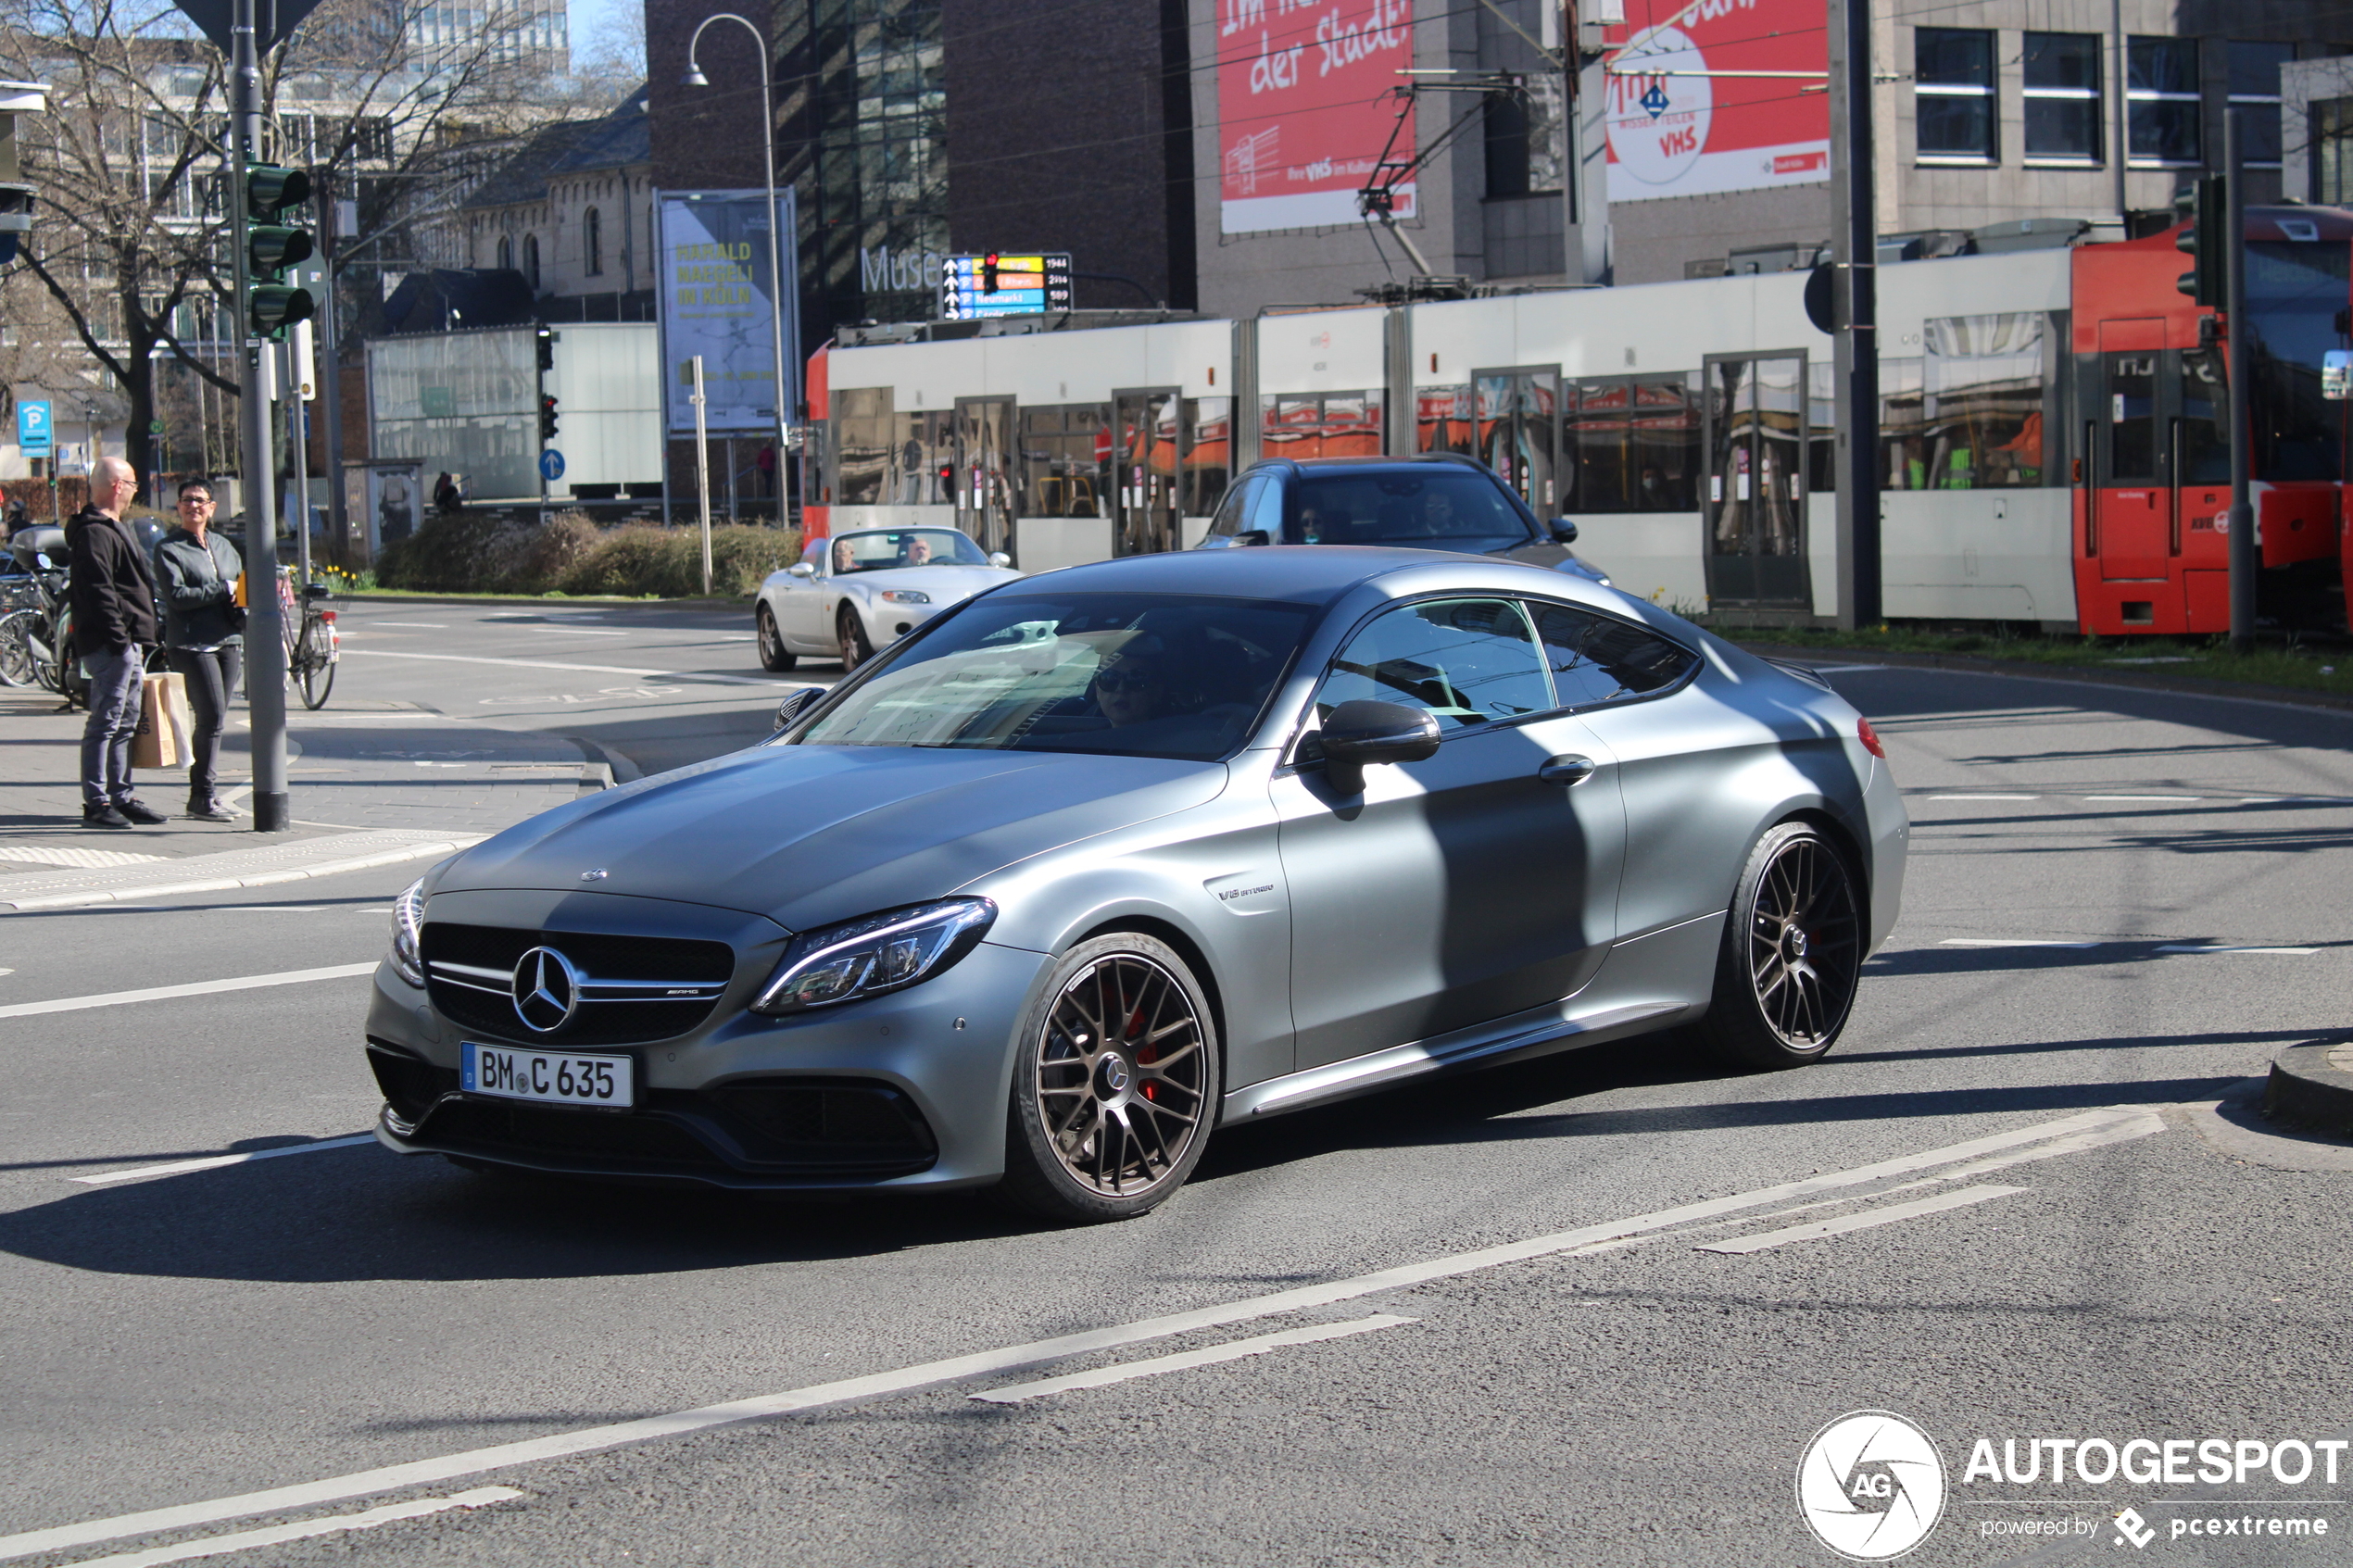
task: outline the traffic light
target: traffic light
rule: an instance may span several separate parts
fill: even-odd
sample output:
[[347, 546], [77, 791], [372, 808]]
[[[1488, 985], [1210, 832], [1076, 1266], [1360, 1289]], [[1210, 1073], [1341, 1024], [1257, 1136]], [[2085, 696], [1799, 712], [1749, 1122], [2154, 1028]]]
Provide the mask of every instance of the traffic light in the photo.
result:
[[2202, 307], [2223, 307], [2227, 302], [2229, 211], [2226, 175], [2208, 175], [2177, 190], [2172, 203], [2176, 215], [2188, 222], [2175, 236], [2176, 248], [2195, 258], [2193, 269], [2177, 278], [2177, 289]]
[[22, 235], [31, 231], [35, 197], [35, 186], [21, 182], [16, 142], [16, 116], [22, 112], [42, 112], [45, 107], [45, 90], [30, 83], [0, 82], [0, 267], [13, 260]]
[[542, 372], [550, 371], [555, 367], [552, 345], [553, 341], [551, 330], [543, 325], [537, 329], [535, 334], [537, 369]]
[[250, 287], [249, 327], [255, 335], [279, 341], [294, 323], [311, 318], [314, 307], [310, 294], [288, 280], [292, 270], [313, 254], [314, 239], [308, 231], [287, 222], [288, 210], [308, 204], [312, 189], [309, 176], [304, 170], [256, 164], [246, 169], [245, 187]]
[[539, 428], [540, 437], [543, 442], [553, 440], [557, 434], [559, 426], [558, 399], [554, 395], [543, 395], [540, 399]]
[[998, 253], [987, 253], [983, 259], [981, 277], [981, 294], [992, 295], [999, 291], [1000, 257]]

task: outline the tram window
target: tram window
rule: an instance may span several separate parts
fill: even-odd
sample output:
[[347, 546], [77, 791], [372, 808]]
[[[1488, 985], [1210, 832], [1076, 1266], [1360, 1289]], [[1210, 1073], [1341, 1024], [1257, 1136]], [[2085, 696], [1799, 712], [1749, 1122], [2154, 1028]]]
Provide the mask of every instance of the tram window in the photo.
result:
[[896, 505], [952, 505], [952, 495], [938, 477], [942, 467], [953, 464], [951, 410], [930, 410], [900, 415], [886, 483], [886, 500]]
[[1615, 378], [1579, 383], [1572, 396], [1565, 396], [1565, 466], [1573, 478], [1564, 505], [1583, 512], [1688, 511], [1696, 507], [1694, 477], [1699, 469], [1700, 420], [1690, 373], [1668, 377]]
[[1088, 518], [1102, 516], [1110, 451], [1107, 410], [1099, 403], [1059, 406], [1029, 406], [1022, 409], [1020, 516], [1055, 518]]
[[1227, 491], [1231, 467], [1231, 398], [1220, 396], [1185, 400], [1185, 426], [1190, 435], [1182, 462], [1183, 481], [1180, 510], [1185, 517], [1203, 517], [1215, 513]]
[[2342, 406], [2323, 401], [2319, 394], [2322, 354], [2343, 345], [2335, 323], [2346, 307], [2349, 257], [2344, 244], [2262, 242], [2247, 245], [2247, 310], [2255, 330], [2251, 393], [2255, 449], [2251, 456], [2254, 477], [2260, 480], [2336, 480], [2342, 470]]
[[1471, 455], [1476, 446], [1469, 386], [1427, 386], [1416, 390], [1416, 450], [1422, 452], [1452, 452]]
[[1322, 457], [1369, 457], [1381, 455], [1384, 445], [1382, 425], [1383, 394], [1378, 389], [1364, 392], [1267, 395], [1261, 398], [1262, 450], [1265, 457], [1302, 459]]
[[1891, 490], [1917, 490], [1928, 487], [1924, 423], [1923, 361], [1919, 358], [1883, 359], [1881, 369], [1881, 486]]
[[2192, 350], [2182, 353], [2180, 470], [2177, 483], [2221, 485], [2230, 482], [2229, 438], [2226, 383], [2220, 350]]
[[1701, 469], [1701, 420], [1695, 371], [1664, 378], [1635, 381], [1632, 414], [1633, 478], [1631, 495], [1635, 509], [1644, 511], [1692, 511], [1697, 506], [1697, 477]]
[[2043, 483], [2046, 463], [2045, 447], [2045, 318], [2038, 312], [2006, 312], [1930, 320], [1924, 323], [1924, 457], [1926, 487], [1946, 489], [2036, 486]]
[[1808, 409], [1807, 483], [1810, 494], [1831, 494], [1836, 487], [1837, 467], [1835, 363], [1826, 360], [1808, 360]]
[[1572, 397], [1564, 397], [1575, 476], [1572, 491], [1575, 507], [1591, 513], [1633, 511], [1637, 477], [1632, 469], [1630, 410], [1635, 384], [1629, 379], [1579, 383]]
[[2158, 356], [2152, 352], [2105, 354], [2109, 427], [2108, 479], [2121, 483], [2148, 483], [2157, 478], [2157, 455], [2155, 399]]
[[884, 483], [891, 454], [895, 420], [892, 417], [893, 388], [837, 388], [830, 394], [837, 457], [836, 504], [849, 506], [881, 504], [884, 499]]

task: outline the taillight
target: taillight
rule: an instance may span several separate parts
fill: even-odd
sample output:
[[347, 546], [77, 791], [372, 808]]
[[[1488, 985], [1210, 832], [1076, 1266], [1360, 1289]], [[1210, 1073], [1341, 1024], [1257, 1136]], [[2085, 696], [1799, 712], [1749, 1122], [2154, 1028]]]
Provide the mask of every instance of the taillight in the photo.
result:
[[319, 611], [321, 619], [330, 625], [335, 624], [337, 618], [337, 612], [331, 609]]
[[1858, 718], [1858, 738], [1870, 754], [1882, 759], [1886, 759], [1886, 753], [1880, 737], [1867, 718]]

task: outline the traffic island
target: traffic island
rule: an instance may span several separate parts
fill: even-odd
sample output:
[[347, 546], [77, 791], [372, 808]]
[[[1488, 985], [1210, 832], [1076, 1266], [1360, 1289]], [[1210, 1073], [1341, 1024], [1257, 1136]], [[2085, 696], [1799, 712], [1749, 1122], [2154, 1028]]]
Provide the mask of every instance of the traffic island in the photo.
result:
[[2264, 1093], [2261, 1110], [2267, 1118], [2338, 1137], [2353, 1136], [2353, 1042], [2322, 1042], [2291, 1047], [2275, 1057]]

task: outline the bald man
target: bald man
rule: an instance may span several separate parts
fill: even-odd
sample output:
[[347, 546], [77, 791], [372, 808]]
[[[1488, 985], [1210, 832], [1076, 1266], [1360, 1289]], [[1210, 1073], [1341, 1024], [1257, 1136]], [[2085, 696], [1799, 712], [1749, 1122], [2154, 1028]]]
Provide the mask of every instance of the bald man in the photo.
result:
[[147, 554], [121, 516], [137, 494], [137, 474], [120, 458], [101, 458], [90, 475], [90, 501], [67, 526], [74, 645], [90, 677], [89, 714], [81, 750], [84, 826], [119, 830], [165, 822], [165, 818], [132, 795], [131, 746], [140, 716], [141, 678], [147, 648], [159, 639], [155, 583]]

